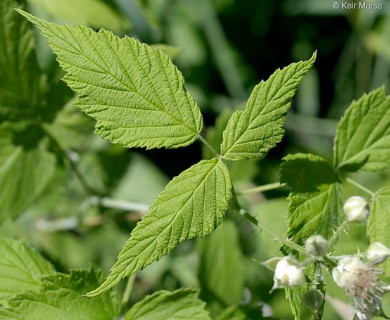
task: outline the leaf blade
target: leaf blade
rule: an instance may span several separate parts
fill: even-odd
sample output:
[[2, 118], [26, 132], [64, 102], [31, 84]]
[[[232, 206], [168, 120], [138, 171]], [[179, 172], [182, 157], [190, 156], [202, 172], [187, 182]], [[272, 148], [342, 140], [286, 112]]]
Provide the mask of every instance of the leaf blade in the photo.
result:
[[177, 320], [186, 319], [207, 320], [211, 319], [205, 309], [205, 303], [198, 299], [198, 293], [196, 290], [186, 289], [180, 289], [172, 292], [164, 291], [160, 291], [146, 297], [141, 301], [132, 307], [125, 316], [125, 320], [152, 320], [156, 319]]
[[[379, 242], [383, 244], [388, 247], [390, 247], [390, 236], [389, 232], [390, 224], [390, 205], [389, 207], [390, 199], [390, 189], [388, 186], [377, 191], [374, 198], [372, 203], [370, 203], [370, 215], [368, 220], [367, 233], [370, 239], [370, 242]], [[384, 269], [387, 274], [390, 272], [390, 261], [388, 260], [384, 262]]]
[[183, 172], [178, 176], [171, 180], [152, 205], [148, 213], [137, 225], [121, 252], [110, 274], [101, 286], [87, 295], [96, 295], [107, 290], [118, 283], [122, 278], [131, 275], [164, 256], [178, 244], [188, 239], [205, 236], [214, 230], [222, 220], [231, 195], [231, 184], [228, 171], [223, 162], [217, 159], [212, 159], [199, 162]]
[[128, 147], [165, 148], [177, 148], [193, 143], [197, 138], [203, 126], [202, 116], [194, 99], [184, 87], [184, 79], [180, 72], [163, 52], [141, 43], [133, 38], [125, 37], [121, 39], [102, 29], [98, 32], [83, 26], [62, 26], [39, 19], [23, 11], [18, 11], [37, 26], [48, 40], [61, 66], [67, 73], [64, 79], [71, 88], [78, 93], [77, 107], [96, 120], [96, 133], [114, 143], [118, 143]]
[[340, 122], [336, 133], [334, 145], [334, 164], [337, 169], [348, 172], [363, 171], [374, 171], [386, 169], [390, 166], [390, 96], [387, 96], [383, 87], [366, 94], [365, 94], [358, 100], [351, 103]]
[[54, 272], [54, 267], [37, 252], [31, 247], [19, 241], [3, 238], [0, 241], [0, 301], [9, 298], [14, 295], [30, 290], [38, 291], [41, 287], [41, 277]]
[[5, 0], [0, 2], [0, 110], [0, 120], [9, 121], [27, 120], [36, 115], [40, 99], [40, 80], [41, 76], [35, 55], [34, 35], [27, 22], [19, 15], [13, 9], [19, 5], [13, 0]]
[[282, 139], [284, 132], [282, 127], [287, 111], [291, 104], [290, 101], [301, 79], [314, 63], [316, 56], [316, 52], [309, 60], [291, 64], [282, 70], [278, 69], [267, 81], [263, 81], [253, 89], [244, 111], [236, 111], [232, 116], [223, 134], [223, 141], [221, 145], [221, 153], [224, 158], [231, 160], [238, 160], [254, 158], [261, 158]]
[[82, 293], [97, 285], [101, 279], [101, 273], [93, 267], [89, 271], [81, 270], [72, 270], [69, 275], [57, 273], [52, 275], [46, 276], [43, 280], [43, 288], [39, 291], [31, 291], [18, 295], [7, 301], [7, 307], [0, 310], [1, 319], [8, 320], [37, 319], [55, 319], [70, 320], [75, 319], [86, 320], [93, 319], [100, 320], [113, 319], [116, 315], [116, 311], [110, 296], [108, 293], [98, 297], [90, 298], [83, 297]]
[[329, 185], [323, 185], [319, 187], [317, 191], [309, 192], [291, 192], [288, 198], [290, 202], [288, 210], [288, 229], [287, 233], [288, 237], [298, 244], [303, 245], [305, 239], [314, 234], [319, 234], [328, 239], [333, 233], [333, 229], [337, 227], [340, 223], [342, 215], [342, 200], [340, 196], [341, 192], [341, 184], [336, 182]]

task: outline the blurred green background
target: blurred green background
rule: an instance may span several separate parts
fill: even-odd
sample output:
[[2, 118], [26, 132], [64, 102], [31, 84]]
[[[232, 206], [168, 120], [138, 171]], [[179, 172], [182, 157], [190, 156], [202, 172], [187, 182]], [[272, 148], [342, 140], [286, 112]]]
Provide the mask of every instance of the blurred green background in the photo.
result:
[[[274, 71], [295, 61], [309, 58], [315, 49], [319, 55], [314, 67], [303, 79], [286, 120], [286, 134], [282, 142], [262, 161], [246, 161], [232, 168], [235, 186], [239, 190], [279, 180], [279, 167], [282, 157], [292, 152], [313, 152], [331, 160], [333, 139], [338, 121], [352, 100], [382, 85], [389, 86], [390, 57], [390, 3], [383, 1], [383, 10], [350, 10], [334, 9], [334, 1], [320, 0], [63, 0], [27, 0], [27, 10], [40, 17], [62, 23], [82, 23], [97, 29], [103, 27], [120, 36], [127, 35], [160, 48], [170, 55], [185, 77], [188, 90], [194, 95], [203, 113], [206, 126], [204, 134], [211, 141], [218, 138], [230, 114], [244, 104], [254, 86]], [[181, 286], [201, 287], [201, 297], [207, 301], [214, 316], [230, 305], [242, 303], [255, 312], [263, 306], [265, 314], [273, 313], [274, 318], [292, 319], [283, 289], [269, 294], [272, 284], [272, 273], [257, 263], [280, 254], [278, 245], [235, 214], [229, 214], [226, 222], [210, 237], [204, 240], [185, 242], [169, 255], [140, 273], [136, 278], [132, 301], [138, 300], [146, 294], [162, 288], [171, 290]], [[105, 207], [95, 203], [85, 195], [74, 173], [63, 165], [58, 168], [54, 179], [42, 197], [15, 222], [9, 221], [0, 226], [2, 234], [22, 238], [39, 248], [60, 270], [97, 264], [107, 273], [140, 215]], [[199, 144], [176, 150], [128, 150], [109, 144], [93, 134], [93, 122], [72, 107], [73, 95], [64, 85], [60, 92], [67, 105], [55, 116], [56, 129], [52, 132], [76, 161], [82, 174], [99, 195], [150, 205], [171, 178], [208, 155]], [[281, 189], [239, 198], [243, 205], [265, 225], [281, 236], [285, 234], [288, 189]], [[37, 32], [37, 56], [41, 67], [53, 83], [63, 76], [51, 51]], [[340, 246], [342, 253], [355, 253], [357, 247], [364, 249], [367, 242], [363, 227], [352, 228]], [[390, 172], [357, 176], [357, 180], [374, 189], [390, 182]], [[341, 319], [327, 302], [325, 319]], [[329, 293], [347, 301], [340, 291], [330, 286]], [[356, 190], [349, 188], [346, 193], [355, 194]]]

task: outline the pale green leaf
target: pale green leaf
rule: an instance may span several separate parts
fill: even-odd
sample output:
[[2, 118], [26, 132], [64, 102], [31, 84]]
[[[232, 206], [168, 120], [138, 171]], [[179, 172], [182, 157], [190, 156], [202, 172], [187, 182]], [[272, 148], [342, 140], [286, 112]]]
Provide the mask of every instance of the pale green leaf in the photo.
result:
[[339, 183], [335, 183], [328, 185], [323, 185], [318, 187], [318, 191], [297, 193], [299, 192], [294, 192], [290, 193], [289, 198], [290, 203], [288, 210], [288, 237], [292, 239], [295, 242], [302, 245], [308, 237], [315, 234], [319, 234], [327, 238], [333, 235], [333, 231], [340, 224], [342, 215], [342, 209], [341, 186]]
[[283, 162], [280, 171], [280, 181], [287, 184], [293, 188], [293, 192], [309, 192], [317, 190], [317, 187], [324, 184], [330, 184], [338, 181], [337, 175], [331, 165], [326, 160], [319, 156], [311, 154], [303, 154], [299, 153], [297, 154], [290, 154], [283, 158]]
[[39, 290], [41, 286], [41, 277], [54, 272], [55, 271], [52, 265], [46, 260], [35, 250], [31, 247], [19, 241], [8, 239], [0, 239], [0, 301], [8, 298], [12, 296], [29, 290], [34, 291]]
[[126, 315], [124, 320], [154, 320], [158, 319], [171, 320], [194, 319], [195, 320], [211, 320], [205, 308], [205, 303], [198, 299], [198, 293], [196, 290], [186, 289], [180, 289], [172, 292], [164, 291], [160, 291], [148, 296], [138, 303], [134, 305]]
[[242, 298], [244, 286], [244, 272], [243, 257], [240, 246], [237, 228], [232, 221], [227, 220], [222, 223], [211, 235], [200, 242], [200, 258], [199, 275], [202, 285], [202, 290], [204, 294], [208, 295], [209, 307], [213, 312], [226, 306], [238, 304]]
[[338, 126], [334, 146], [334, 165], [339, 169], [345, 171], [355, 171], [362, 170], [369, 171], [382, 170], [390, 166], [390, 96], [387, 96], [383, 87], [366, 94], [365, 94], [357, 101], [352, 102]]
[[119, 256], [108, 277], [101, 286], [88, 295], [92, 296], [103, 292], [117, 284], [123, 278], [133, 274], [165, 255], [183, 241], [196, 237], [204, 237], [213, 231], [221, 222], [231, 196], [231, 184], [228, 171], [223, 162], [217, 159], [212, 159], [199, 162], [183, 172], [178, 176], [171, 180], [152, 205], [147, 215], [137, 225]]
[[[389, 187], [383, 188], [377, 191], [372, 203], [370, 203], [370, 214], [369, 218], [368, 223], [367, 233], [370, 239], [370, 242], [379, 242], [390, 248], [390, 189]], [[384, 263], [384, 267], [386, 274], [390, 274], [390, 260], [389, 259]]]
[[36, 114], [37, 106], [40, 101], [40, 72], [36, 61], [34, 47], [34, 37], [33, 33], [30, 29], [27, 21], [13, 9], [19, 5], [15, 1], [9, 0], [2, 0], [0, 3], [0, 120], [14, 120], [29, 119]]
[[302, 295], [303, 291], [301, 286], [294, 288], [285, 288], [285, 292], [287, 300], [289, 301], [294, 320], [301, 320], [301, 307]]
[[137, 147], [156, 148], [160, 147], [175, 148], [185, 146], [194, 142], [198, 137], [203, 125], [201, 113], [194, 99], [184, 87], [184, 80], [180, 72], [163, 52], [141, 43], [133, 38], [125, 37], [121, 39], [110, 32], [103, 30], [96, 32], [84, 26], [63, 26], [37, 18], [23, 11], [19, 11], [38, 27], [45, 37], [49, 40], [49, 44], [55, 53], [61, 66], [67, 73], [64, 79], [71, 88], [78, 93], [78, 99], [76, 105], [87, 114], [97, 120], [95, 132], [114, 143], [122, 144], [127, 147]]
[[[0, 129], [0, 186], [1, 190], [0, 195], [0, 221], [8, 217], [14, 218], [25, 210], [32, 202], [36, 197], [40, 195], [54, 174], [56, 161], [55, 156], [51, 153], [45, 150], [42, 142], [36, 141], [34, 135], [37, 134], [35, 129], [27, 128], [18, 133], [13, 133], [3, 125]], [[19, 145], [14, 144], [16, 141]]]
[[316, 52], [309, 60], [291, 64], [287, 67], [281, 70], [277, 70], [267, 81], [263, 81], [254, 88], [248, 101], [244, 111], [239, 110], [234, 113], [230, 119], [223, 135], [223, 141], [221, 147], [221, 153], [224, 158], [231, 160], [237, 160], [253, 158], [261, 158], [282, 139], [284, 132], [282, 128], [286, 115], [286, 113], [291, 104], [291, 100], [298, 86], [301, 79], [314, 63], [316, 56]]
[[106, 320], [113, 319], [116, 315], [116, 309], [108, 293], [92, 298], [83, 297], [83, 293], [98, 285], [101, 279], [101, 273], [94, 269], [89, 270], [91, 271], [77, 270], [72, 271], [70, 275], [60, 274], [59, 273], [47, 276], [42, 279], [43, 288], [39, 291], [32, 291], [21, 294], [7, 301], [7, 306], [0, 310], [0, 318], [4, 320], [40, 320], [44, 319], [79, 320]]
[[102, 27], [110, 30], [114, 32], [122, 32], [130, 28], [130, 22], [124, 18], [121, 14], [113, 9], [103, 1], [97, 0], [85, 0], [81, 1], [77, 0], [69, 0], [65, 1], [61, 0], [28, 0], [28, 3], [33, 6], [34, 9], [45, 15], [43, 18], [47, 17], [53, 19], [57, 22], [74, 24], [78, 23], [87, 25], [96, 28], [100, 28]]

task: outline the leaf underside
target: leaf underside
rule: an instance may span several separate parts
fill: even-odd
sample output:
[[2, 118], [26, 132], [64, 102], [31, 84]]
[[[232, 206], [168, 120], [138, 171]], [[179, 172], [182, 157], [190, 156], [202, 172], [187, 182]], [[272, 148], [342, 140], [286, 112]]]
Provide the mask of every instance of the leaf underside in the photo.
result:
[[152, 205], [147, 215], [137, 225], [123, 249], [105, 282], [98, 288], [88, 294], [92, 296], [105, 291], [117, 284], [123, 278], [133, 274], [165, 255], [183, 241], [196, 237], [203, 237], [209, 234], [221, 223], [231, 195], [231, 184], [228, 170], [221, 160], [215, 159], [210, 160], [204, 160], [186, 170], [169, 182]]
[[67, 25], [60, 25], [37, 18], [21, 10], [17, 10], [40, 29], [42, 33], [48, 40], [51, 47], [57, 56], [60, 65], [67, 73], [63, 80], [78, 94], [76, 105], [88, 115], [97, 120], [96, 127], [96, 133], [114, 143], [122, 144], [127, 147], [165, 148], [175, 148], [189, 145], [196, 140], [203, 126], [202, 115], [194, 99], [184, 87], [184, 79], [180, 72], [173, 64], [167, 55], [160, 51], [129, 37], [120, 38], [103, 29], [98, 32], [81, 25], [75, 27]]

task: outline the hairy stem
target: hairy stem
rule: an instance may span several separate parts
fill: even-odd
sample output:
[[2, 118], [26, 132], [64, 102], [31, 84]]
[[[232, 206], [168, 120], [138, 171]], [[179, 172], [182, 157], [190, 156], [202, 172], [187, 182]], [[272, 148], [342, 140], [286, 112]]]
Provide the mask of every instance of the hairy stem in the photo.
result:
[[375, 193], [369, 189], [365, 187], [356, 181], [351, 178], [347, 177], [346, 180], [346, 181], [352, 185], [353, 185], [363, 191], [368, 194], [372, 197], [376, 196], [375, 195]]
[[207, 140], [200, 135], [198, 137], [200, 141], [204, 144], [215, 154], [217, 158], [220, 158], [220, 156], [216, 150], [207, 142]]
[[328, 243], [329, 249], [332, 249], [335, 245], [337, 241], [341, 235], [346, 229], [348, 225], [348, 222], [345, 220], [344, 220], [334, 233], [332, 237], [329, 239]]
[[249, 214], [244, 210], [243, 211], [243, 215], [246, 219], [257, 227], [262, 231], [269, 235], [272, 239], [277, 241], [293, 250], [304, 254], [306, 253], [304, 248], [290, 240], [286, 238], [286, 239], [280, 237], [275, 234], [270, 230], [260, 225], [257, 219]]
[[259, 186], [253, 188], [240, 191], [237, 192], [238, 195], [254, 193], [267, 191], [277, 189], [286, 186], [286, 184], [284, 183], [277, 182], [273, 183], [267, 184]]

